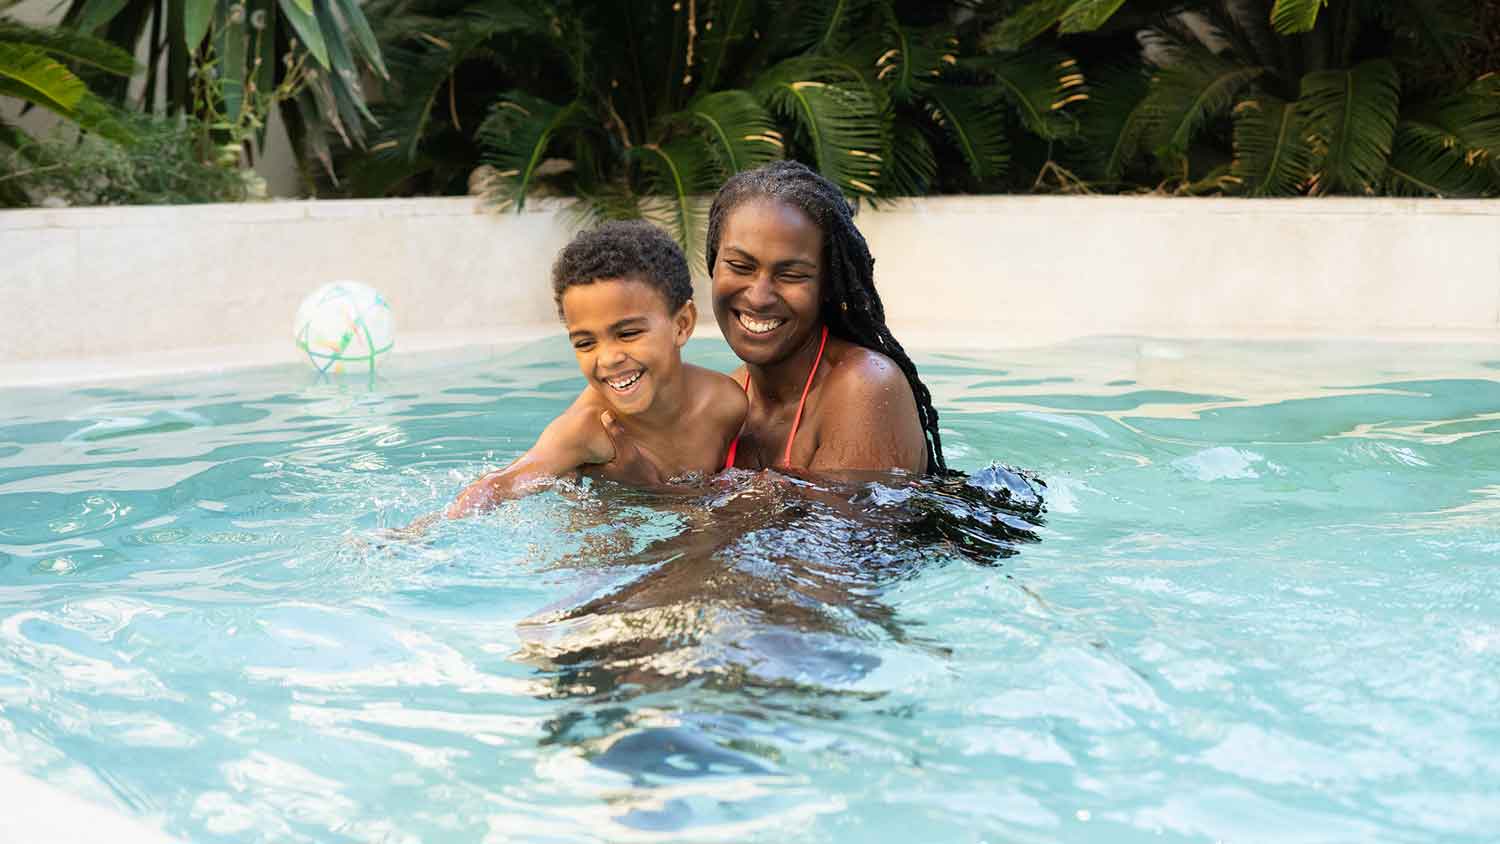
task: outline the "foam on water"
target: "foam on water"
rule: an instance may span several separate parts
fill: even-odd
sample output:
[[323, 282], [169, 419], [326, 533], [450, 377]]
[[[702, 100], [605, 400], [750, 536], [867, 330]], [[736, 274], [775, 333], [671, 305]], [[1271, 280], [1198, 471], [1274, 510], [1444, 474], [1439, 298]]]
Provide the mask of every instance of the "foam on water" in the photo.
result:
[[[563, 342], [509, 352], [397, 360], [379, 385], [314, 383], [296, 366], [170, 383], [0, 391], [0, 762], [198, 841], [1213, 841], [1488, 841], [1500, 816], [1500, 568], [1500, 382], [1482, 350], [1441, 347], [1270, 346], [1115, 340], [1030, 351], [917, 355], [939, 407], [950, 462], [972, 471], [997, 461], [1028, 466], [1048, 481], [1045, 520], [1026, 479], [999, 470], [944, 484], [875, 477], [835, 484], [740, 472], [671, 495], [571, 484], [464, 522], [439, 525], [423, 543], [380, 545], [372, 533], [440, 507], [468, 479], [517, 455], [581, 387]], [[693, 344], [692, 357], [724, 370], [733, 362], [722, 344]]]

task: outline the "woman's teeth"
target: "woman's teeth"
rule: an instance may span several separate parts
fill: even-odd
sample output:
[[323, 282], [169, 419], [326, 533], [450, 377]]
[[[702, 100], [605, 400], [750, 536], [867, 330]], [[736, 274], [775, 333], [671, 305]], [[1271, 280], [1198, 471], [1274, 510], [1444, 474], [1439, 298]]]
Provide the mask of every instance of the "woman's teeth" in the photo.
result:
[[764, 334], [776, 329], [787, 320], [781, 319], [758, 319], [750, 317], [741, 312], [737, 314], [740, 324], [749, 332], [755, 334]]
[[604, 379], [606, 383], [614, 389], [620, 391], [626, 390], [633, 386], [644, 374], [644, 370], [634, 372], [635, 373], [611, 379]]

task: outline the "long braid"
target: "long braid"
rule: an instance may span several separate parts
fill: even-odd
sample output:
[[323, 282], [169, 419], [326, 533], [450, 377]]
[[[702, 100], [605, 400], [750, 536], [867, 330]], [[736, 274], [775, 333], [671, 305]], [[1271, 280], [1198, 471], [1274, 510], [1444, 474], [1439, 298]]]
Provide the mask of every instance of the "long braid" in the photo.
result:
[[762, 197], [785, 201], [809, 216], [824, 232], [824, 291], [820, 317], [835, 336], [879, 352], [895, 362], [906, 378], [915, 398], [927, 453], [927, 473], [949, 474], [942, 452], [937, 413], [926, 385], [921, 380], [914, 364], [886, 325], [884, 308], [873, 281], [874, 262], [864, 238], [854, 223], [852, 208], [834, 184], [798, 162], [779, 161], [733, 176], [717, 194], [709, 215], [706, 250], [709, 274], [713, 273], [723, 222], [729, 211], [748, 199]]

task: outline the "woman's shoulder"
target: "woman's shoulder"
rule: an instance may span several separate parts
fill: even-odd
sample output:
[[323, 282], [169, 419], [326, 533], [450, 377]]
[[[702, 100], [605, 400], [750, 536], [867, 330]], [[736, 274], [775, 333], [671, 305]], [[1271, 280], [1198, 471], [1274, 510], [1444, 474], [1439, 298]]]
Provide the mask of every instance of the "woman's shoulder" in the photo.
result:
[[826, 386], [830, 394], [843, 398], [866, 397], [887, 394], [893, 391], [911, 396], [910, 385], [900, 367], [889, 357], [876, 350], [849, 341], [837, 340], [838, 345], [832, 358]]

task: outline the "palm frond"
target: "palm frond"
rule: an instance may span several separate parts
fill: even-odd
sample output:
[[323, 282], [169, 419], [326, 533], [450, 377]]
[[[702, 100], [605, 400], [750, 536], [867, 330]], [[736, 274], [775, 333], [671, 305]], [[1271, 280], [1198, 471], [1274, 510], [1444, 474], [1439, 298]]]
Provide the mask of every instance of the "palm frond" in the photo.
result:
[[1458, 66], [1464, 43], [1476, 37], [1471, 5], [1461, 0], [1407, 0], [1393, 4], [1391, 11], [1395, 28], [1409, 32], [1415, 41], [1416, 49], [1426, 55], [1439, 55], [1450, 68]]
[[1059, 51], [1047, 47], [1011, 54], [990, 56], [960, 61], [962, 67], [980, 69], [991, 80], [994, 87], [1018, 112], [1024, 125], [1033, 133], [1047, 140], [1059, 140], [1073, 135], [1077, 129], [1077, 121], [1064, 110], [1068, 105], [1086, 100], [1085, 79], [1076, 61]]
[[885, 48], [875, 60], [875, 73], [893, 101], [907, 105], [918, 99], [922, 90], [942, 75], [944, 69], [956, 63], [957, 43], [949, 31], [943, 30], [927, 33], [917, 31], [893, 21], [886, 27], [882, 44]]
[[523, 207], [528, 191], [533, 187], [538, 170], [557, 135], [584, 122], [588, 109], [578, 100], [559, 105], [521, 91], [510, 91], [499, 98], [476, 134], [485, 151], [484, 160], [496, 169], [499, 182], [495, 187], [495, 198], [502, 209], [513, 206], [518, 210]]
[[1080, 113], [1080, 138], [1098, 178], [1108, 184], [1116, 184], [1122, 181], [1127, 170], [1140, 156], [1151, 124], [1144, 103], [1150, 88], [1150, 78], [1137, 66], [1110, 69], [1100, 73], [1090, 83], [1090, 100]]
[[1066, 10], [1059, 22], [1059, 32], [1063, 34], [1091, 32], [1103, 27], [1125, 4], [1125, 0], [1080, 0]]
[[938, 166], [937, 158], [925, 133], [916, 124], [903, 120], [899, 120], [894, 124], [890, 155], [883, 171], [883, 180], [878, 190], [881, 196], [921, 196], [928, 193], [937, 176]]
[[1216, 55], [1200, 45], [1178, 52], [1171, 63], [1161, 68], [1154, 74], [1149, 91], [1141, 106], [1150, 127], [1150, 142], [1157, 157], [1169, 168], [1176, 167], [1185, 157], [1191, 143], [1206, 123], [1228, 111], [1241, 90], [1265, 71], [1262, 67], [1241, 64]]
[[27, 26], [8, 19], [0, 19], [0, 44], [6, 43], [27, 45], [39, 49], [57, 59], [91, 67], [116, 76], [130, 76], [137, 68], [130, 54], [105, 40], [64, 29]]
[[727, 90], [698, 98], [691, 102], [683, 114], [701, 133], [719, 168], [720, 175], [724, 178], [781, 157], [784, 143], [774, 121], [763, 105], [748, 92], [741, 90]]
[[1492, 193], [1496, 186], [1488, 158], [1470, 158], [1451, 133], [1439, 126], [1415, 122], [1403, 122], [1398, 127], [1391, 156], [1382, 186], [1387, 193], [1400, 196], [1475, 197]]
[[1078, 0], [1035, 0], [1007, 17], [983, 36], [982, 45], [988, 51], [1008, 52], [1017, 50], [1057, 25]]
[[831, 55], [840, 52], [851, 40], [856, 24], [862, 21], [872, 4], [872, 0], [822, 0], [818, 2], [803, 2], [794, 5], [789, 16], [785, 18], [779, 41], [788, 50], [815, 55]]
[[1398, 115], [1400, 92], [1400, 78], [1394, 66], [1388, 60], [1373, 60], [1346, 70], [1320, 71], [1303, 77], [1301, 101], [1313, 130], [1326, 152], [1317, 180], [1317, 192], [1333, 190], [1362, 194], [1373, 193], [1387, 166], [1392, 147]]
[[1295, 102], [1287, 102], [1268, 95], [1261, 95], [1241, 102], [1234, 110], [1234, 154], [1230, 173], [1238, 187], [1238, 192], [1251, 196], [1288, 196], [1302, 193], [1310, 182], [1317, 164], [1317, 155], [1309, 139], [1306, 119]]
[[845, 65], [815, 58], [798, 58], [781, 62], [764, 73], [752, 92], [774, 113], [790, 121], [804, 137], [819, 172], [852, 195], [873, 195], [881, 179], [881, 153], [885, 144], [883, 122], [886, 118], [861, 78], [852, 75]]
[[626, 156], [641, 166], [647, 192], [638, 203], [642, 216], [668, 230], [682, 247], [691, 267], [704, 265], [704, 217], [710, 196], [719, 183], [717, 159], [706, 142], [696, 137], [686, 136], [661, 145], [646, 144], [630, 148]]
[[1500, 160], [1500, 97], [1486, 92], [1482, 84], [1476, 84], [1457, 94], [1411, 108], [1397, 125], [1386, 189], [1404, 194], [1412, 193], [1442, 196], [1479, 196], [1496, 188], [1494, 164]]
[[699, 28], [703, 31], [701, 49], [701, 90], [713, 90], [719, 85], [736, 50], [746, 39], [751, 32], [758, 0], [715, 0], [710, 7], [704, 26]]
[[1311, 31], [1316, 24], [1319, 13], [1328, 0], [1276, 0], [1271, 12], [1271, 22], [1275, 29], [1283, 35], [1287, 35]]
[[39, 48], [17, 43], [0, 43], [0, 96], [8, 96], [38, 105], [70, 118], [73, 111], [87, 93], [87, 85], [67, 68]]
[[978, 89], [950, 86], [935, 86], [928, 94], [932, 117], [958, 148], [973, 178], [982, 184], [1002, 176], [1010, 161], [1010, 146], [1006, 131], [1004, 99]]

